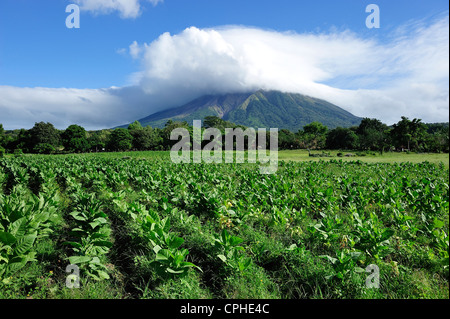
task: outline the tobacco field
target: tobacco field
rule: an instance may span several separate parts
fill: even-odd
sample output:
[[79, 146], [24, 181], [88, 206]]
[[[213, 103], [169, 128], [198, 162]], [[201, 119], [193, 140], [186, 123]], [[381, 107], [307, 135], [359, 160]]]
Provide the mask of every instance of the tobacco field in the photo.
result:
[[[66, 299], [71, 298], [192, 299], [299, 299], [420, 298], [449, 299], [449, 170], [442, 165], [427, 163], [366, 163], [355, 161], [280, 162], [276, 174], [261, 175], [257, 164], [173, 164], [164, 152], [141, 158], [90, 155], [32, 156], [0, 158], [0, 298]], [[367, 284], [375, 266], [377, 273], [377, 288]], [[69, 264], [79, 269], [79, 277], [68, 271]], [[79, 287], [69, 286], [78, 278]]]

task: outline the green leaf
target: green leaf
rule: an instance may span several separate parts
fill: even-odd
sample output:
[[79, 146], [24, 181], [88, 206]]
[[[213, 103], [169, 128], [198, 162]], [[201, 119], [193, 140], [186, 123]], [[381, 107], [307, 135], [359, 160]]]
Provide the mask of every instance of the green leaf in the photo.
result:
[[10, 245], [15, 243], [16, 242], [16, 238], [11, 234], [7, 232], [4, 232], [0, 231], [0, 242], [4, 244], [5, 245]]
[[169, 260], [170, 256], [170, 252], [166, 249], [160, 249], [156, 255], [155, 260], [160, 261], [165, 261]]
[[356, 267], [355, 270], [355, 272], [360, 273], [365, 273], [365, 269], [364, 269], [360, 267]]
[[76, 248], [81, 248], [82, 246], [80, 243], [76, 242], [66, 242], [62, 243], [65, 245], [69, 245]]
[[11, 234], [17, 237], [21, 237], [21, 236], [25, 235], [27, 226], [27, 221], [25, 217], [23, 217], [18, 219], [9, 225], [8, 229]]
[[436, 218], [434, 218], [433, 225], [434, 228], [441, 228], [446, 225], [445, 224], [443, 221], [439, 220]]
[[221, 234], [222, 243], [225, 244], [228, 242], [229, 235], [226, 229], [223, 229], [222, 233]]
[[238, 237], [234, 236], [233, 235], [230, 239], [230, 243], [232, 246], [236, 246], [243, 242], [244, 240]]
[[155, 245], [153, 248], [153, 251], [156, 253], [154, 254], [158, 254], [158, 252], [162, 249], [159, 245]]
[[46, 222], [49, 218], [49, 215], [51, 215], [47, 212], [42, 212], [37, 214], [36, 214], [33, 219], [33, 223], [34, 222], [38, 224]]
[[75, 219], [79, 221], [87, 221], [87, 218], [84, 216], [83, 216], [81, 212], [73, 212], [68, 215], [70, 215]]
[[90, 262], [92, 259], [92, 257], [86, 256], [72, 256], [68, 258], [70, 259], [69, 260], [70, 264], [82, 264]]
[[388, 239], [393, 236], [395, 232], [393, 230], [389, 229], [385, 229], [382, 234], [380, 240], [380, 241], [384, 241]]
[[161, 222], [162, 226], [162, 230], [166, 233], [169, 233], [170, 229], [170, 220], [167, 218], [166, 218]]
[[186, 272], [183, 270], [174, 270], [168, 267], [166, 268], [167, 272], [174, 274], [180, 274]]
[[10, 262], [7, 266], [6, 269], [6, 273], [8, 274], [12, 274], [16, 272], [25, 266], [28, 260], [26, 259], [28, 258], [23, 258], [14, 262]]
[[221, 254], [220, 254], [216, 256], [220, 259], [225, 263], [227, 262], [227, 259], [225, 255]]
[[19, 255], [23, 255], [25, 254], [32, 248], [37, 236], [37, 235], [36, 231], [35, 233], [27, 235], [24, 236], [18, 239], [15, 246], [15, 252]]
[[106, 224], [107, 222], [108, 221], [104, 218], [102, 217], [100, 218], [96, 218], [95, 221], [89, 223], [89, 224], [92, 228], [93, 229], [94, 229], [100, 225]]
[[106, 280], [110, 279], [110, 277], [108, 273], [104, 271], [100, 270], [97, 270], [97, 274], [100, 280]]
[[184, 242], [184, 239], [183, 239], [179, 237], [171, 237], [170, 239], [169, 237], [169, 242], [167, 243], [169, 248], [172, 249], [176, 249], [180, 247]]
[[149, 213], [149, 217], [148, 215], [147, 218], [150, 222], [155, 223], [159, 222], [160, 220], [160, 219], [157, 213], [151, 210], [147, 213]]
[[246, 258], [245, 257], [244, 262], [239, 262], [239, 269], [242, 271], [246, 269], [250, 266], [252, 260], [250, 259], [252, 258]]

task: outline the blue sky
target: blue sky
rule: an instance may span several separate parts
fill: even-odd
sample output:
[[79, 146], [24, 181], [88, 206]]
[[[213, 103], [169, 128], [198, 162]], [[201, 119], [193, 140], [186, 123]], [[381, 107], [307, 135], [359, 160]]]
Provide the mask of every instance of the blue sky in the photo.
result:
[[[126, 17], [120, 10], [103, 11], [95, 9], [81, 11], [81, 28], [69, 29], [65, 27], [66, 5], [77, 2], [83, 9], [96, 2], [112, 3], [117, 0], [0, 0], [0, 87], [7, 98], [2, 101], [0, 92], [0, 121], [5, 127], [30, 126], [34, 115], [37, 121], [61, 118], [61, 114], [55, 115], [55, 110], [42, 105], [42, 109], [27, 109], [27, 101], [14, 99], [20, 88], [33, 88], [95, 90], [112, 88], [138, 87], [143, 89], [141, 106], [127, 113], [131, 116], [146, 116], [156, 110], [173, 106], [179, 101], [166, 101], [161, 97], [151, 100], [156, 91], [147, 87], [160, 88], [164, 92], [177, 87], [175, 81], [186, 91], [189, 86], [176, 80], [180, 75], [172, 70], [170, 86], [156, 70], [168, 63], [177, 63], [184, 74], [195, 69], [180, 62], [181, 52], [168, 58], [162, 50], [168, 43], [178, 50], [190, 48], [200, 39], [211, 37], [209, 43], [218, 43], [211, 30], [217, 30], [235, 52], [246, 47], [247, 39], [241, 38], [239, 30], [252, 39], [260, 39], [264, 43], [274, 38], [273, 46], [287, 46], [274, 53], [272, 57], [291, 52], [302, 53], [298, 48], [306, 43], [316, 50], [334, 50], [338, 47], [336, 62], [326, 55], [319, 61], [314, 60], [314, 68], [305, 79], [292, 78], [301, 92], [312, 94], [317, 91], [320, 98], [330, 96], [331, 101], [355, 113], [359, 112], [355, 105], [365, 98], [374, 96], [383, 83], [401, 80], [427, 89], [423, 96], [435, 93], [441, 104], [436, 110], [416, 110], [408, 116], [421, 116], [430, 121], [448, 115], [448, 108], [443, 110], [442, 102], [448, 101], [448, 90], [443, 92], [441, 87], [429, 87], [443, 81], [448, 83], [448, 63], [446, 74], [428, 74], [430, 82], [420, 83], [407, 80], [421, 75], [416, 65], [421, 62], [420, 54], [412, 55], [401, 50], [400, 45], [410, 50], [428, 34], [439, 33], [439, 40], [448, 38], [448, 30], [441, 26], [448, 23], [448, 2], [443, 0], [414, 1], [360, 0], [319, 0], [315, 1], [283, 0], [166, 0], [153, 4], [146, 0], [129, 0], [141, 6], [137, 16]], [[114, 125], [114, 116], [121, 116], [119, 103], [111, 109], [112, 115], [107, 120], [85, 121], [88, 111], [80, 105], [80, 116], [69, 115], [57, 125], [63, 126], [78, 120], [93, 128]], [[408, 71], [379, 71], [390, 59], [387, 54], [381, 59], [378, 54], [363, 61], [362, 57], [378, 51], [383, 52], [390, 50]], [[368, 14], [364, 9], [373, 2], [380, 7], [381, 25], [380, 29], [368, 29], [364, 23]], [[382, 117], [387, 106], [377, 111], [375, 105], [365, 105], [357, 116], [372, 115], [392, 122], [400, 113]], [[426, 52], [434, 60], [433, 45], [441, 53], [438, 58], [448, 54], [448, 46], [440, 42], [427, 43]], [[211, 60], [211, 67], [202, 69], [202, 73], [191, 73], [192, 77], [216, 74], [215, 63]], [[273, 64], [271, 76], [291, 77], [282, 66], [277, 70], [278, 62]], [[346, 61], [344, 57], [353, 55], [357, 47], [362, 52], [354, 58], [357, 62], [353, 73], [351, 61]], [[69, 91], [93, 102], [92, 91]], [[300, 84], [306, 81], [330, 87], [321, 89], [310, 86], [302, 90]], [[284, 86], [269, 79], [263, 85], [279, 89]], [[200, 94], [205, 85], [195, 80], [196, 86], [192, 92]], [[402, 86], [389, 99], [397, 99], [408, 87]], [[189, 51], [190, 59], [205, 59], [196, 51]], [[363, 74], [356, 66], [370, 65], [372, 60], [377, 60]], [[26, 111], [23, 121], [18, 120], [14, 110]], [[125, 98], [124, 92], [108, 92], [100, 93]], [[241, 78], [246, 80], [255, 69], [246, 70]], [[160, 37], [168, 32], [171, 38], [166, 44]], [[135, 42], [138, 54], [132, 54], [130, 46]], [[61, 91], [45, 91], [47, 95], [60, 95]], [[287, 44], [289, 34], [296, 44]], [[186, 41], [195, 41], [186, 47], [182, 46]], [[257, 60], [259, 56], [252, 56], [249, 61]], [[335, 40], [336, 46], [326, 45]], [[39, 94], [35, 91], [34, 102]], [[432, 103], [432, 98], [423, 103]]]

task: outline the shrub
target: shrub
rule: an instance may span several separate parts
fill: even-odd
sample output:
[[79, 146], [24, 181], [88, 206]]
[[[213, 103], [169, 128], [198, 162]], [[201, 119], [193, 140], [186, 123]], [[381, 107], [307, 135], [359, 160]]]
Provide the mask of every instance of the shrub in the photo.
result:
[[33, 152], [39, 154], [51, 154], [55, 153], [56, 149], [50, 144], [46, 143], [42, 143], [38, 144], [34, 147]]

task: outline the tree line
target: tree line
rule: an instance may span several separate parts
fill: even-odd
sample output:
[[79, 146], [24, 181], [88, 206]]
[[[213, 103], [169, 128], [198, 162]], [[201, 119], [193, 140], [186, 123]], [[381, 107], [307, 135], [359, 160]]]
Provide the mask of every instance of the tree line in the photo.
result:
[[[387, 151], [442, 152], [449, 152], [449, 123], [441, 123], [425, 124], [419, 119], [411, 120], [403, 116], [399, 122], [391, 126], [386, 125], [377, 119], [364, 118], [358, 126], [347, 128], [339, 127], [330, 129], [318, 122], [313, 122], [296, 132], [285, 129], [279, 130], [279, 149], [338, 150]], [[137, 121], [124, 128], [107, 129], [96, 131], [87, 131], [79, 125], [71, 125], [64, 130], [58, 130], [52, 123], [38, 122], [29, 130], [24, 129], [9, 131], [5, 131], [0, 123], [0, 156], [6, 153], [32, 153], [36, 154], [79, 153], [109, 151], [113, 152], [120, 151], [170, 150], [173, 144], [177, 142], [170, 139], [170, 134], [175, 128], [182, 127], [188, 129], [192, 134], [193, 128], [188, 123], [169, 120], [163, 128], [144, 127]], [[223, 134], [226, 128], [241, 128], [245, 131], [246, 127], [229, 122], [214, 116], [207, 116], [203, 122], [204, 128], [213, 127], [218, 128]]]

